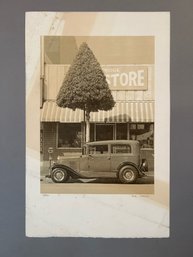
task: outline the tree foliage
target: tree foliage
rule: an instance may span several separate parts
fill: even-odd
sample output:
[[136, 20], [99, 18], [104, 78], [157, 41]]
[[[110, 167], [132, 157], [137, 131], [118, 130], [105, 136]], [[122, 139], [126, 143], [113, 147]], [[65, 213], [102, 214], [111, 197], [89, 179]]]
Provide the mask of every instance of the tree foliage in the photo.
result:
[[63, 108], [67, 107], [74, 110], [77, 108], [84, 110], [88, 113], [93, 112], [100, 110], [110, 110], [115, 104], [105, 76], [101, 68], [99, 63], [91, 50], [86, 43], [82, 43], [75, 58], [66, 75], [57, 97], [56, 101], [58, 106]]

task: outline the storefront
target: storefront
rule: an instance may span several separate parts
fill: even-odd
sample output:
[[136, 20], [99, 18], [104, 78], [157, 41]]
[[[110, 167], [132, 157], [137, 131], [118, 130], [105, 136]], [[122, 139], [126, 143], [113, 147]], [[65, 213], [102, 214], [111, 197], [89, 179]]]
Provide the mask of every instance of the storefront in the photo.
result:
[[[139, 102], [129, 102], [125, 103], [117, 102], [113, 110], [107, 112], [101, 111], [95, 113], [91, 113], [90, 122], [91, 122], [90, 129], [90, 141], [108, 140], [117, 139], [126, 139], [139, 140], [142, 147], [146, 147], [153, 148], [154, 140], [154, 123], [153, 121], [154, 105], [153, 101], [143, 102]], [[81, 147], [84, 142], [84, 123], [83, 112], [78, 109], [75, 112], [68, 108], [64, 109], [58, 107], [54, 101], [46, 101], [43, 106], [41, 114], [42, 128], [42, 151], [45, 159], [48, 158], [47, 150], [50, 146], [54, 148], [54, 156], [65, 153], [77, 153], [81, 152]], [[131, 114], [135, 105], [135, 112], [133, 110], [133, 117]], [[137, 110], [138, 115], [135, 114]], [[116, 112], [119, 115], [115, 115]]]
[[[101, 66], [105, 74], [114, 99], [116, 103], [115, 107], [109, 111], [102, 111], [90, 113], [90, 141], [125, 139], [131, 139], [140, 141], [141, 148], [153, 148], [154, 144], [154, 65], [153, 61], [148, 59], [149, 55], [143, 58], [138, 56], [132, 59], [132, 63], [127, 63], [131, 56], [130, 52], [120, 56], [120, 49], [115, 47], [113, 51], [113, 56], [107, 55], [107, 50], [104, 55], [98, 56], [101, 62]], [[62, 63], [65, 61], [55, 63], [46, 61], [48, 58], [51, 59], [51, 55], [45, 57], [43, 72], [43, 96], [41, 108], [41, 148], [43, 161], [49, 159], [48, 150], [49, 146], [53, 148], [53, 158], [57, 158], [58, 155], [69, 154], [79, 154], [82, 146], [85, 140], [84, 123], [84, 118], [83, 111], [79, 109], [73, 110], [66, 108], [61, 108], [57, 106], [55, 101], [57, 94], [65, 75], [69, 68], [70, 64]], [[129, 42], [131, 37], [119, 40], [112, 37], [111, 42], [116, 43], [115, 46], [120, 44], [125, 45]], [[92, 46], [93, 41], [101, 41], [101, 39], [95, 38], [90, 41]], [[92, 47], [94, 54], [97, 49], [97, 44]], [[106, 50], [106, 41], [111, 39], [103, 39]], [[116, 58], [119, 52], [119, 59]], [[77, 41], [81, 41], [79, 36]], [[127, 55], [128, 59], [124, 57]], [[142, 41], [147, 39], [141, 39]]]

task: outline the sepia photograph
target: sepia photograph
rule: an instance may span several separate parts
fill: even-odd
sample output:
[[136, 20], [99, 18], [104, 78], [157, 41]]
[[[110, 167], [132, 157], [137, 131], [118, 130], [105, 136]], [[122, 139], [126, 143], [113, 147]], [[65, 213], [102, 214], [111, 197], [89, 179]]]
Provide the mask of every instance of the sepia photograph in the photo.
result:
[[84, 189], [80, 183], [84, 183], [85, 190], [90, 190], [89, 193], [94, 192], [95, 184], [100, 184], [98, 193], [111, 190], [111, 193], [127, 193], [154, 194], [154, 104], [155, 100], [154, 93], [154, 36], [148, 36], [42, 36], [41, 41], [41, 62], [40, 85], [41, 99], [40, 114], [41, 118], [40, 131], [41, 177], [41, 193], [67, 193]]
[[170, 210], [169, 206], [170, 186], [170, 17], [169, 12], [27, 12], [25, 29], [26, 65], [26, 236], [31, 237], [93, 237], [118, 238], [169, 237], [170, 230], [169, 220]]
[[2, 0], [0, 4], [1, 50], [1, 106], [0, 110], [1, 114], [1, 153], [0, 157], [1, 171], [0, 256], [5, 257], [67, 256], [72, 257], [163, 257], [193, 257], [192, 241], [193, 237], [192, 179], [193, 127], [193, 95], [192, 84], [193, 36], [188, 28], [193, 26], [193, 1], [173, 1], [93, 0], [51, 1], [17, 0], [17, 6], [10, 0]]

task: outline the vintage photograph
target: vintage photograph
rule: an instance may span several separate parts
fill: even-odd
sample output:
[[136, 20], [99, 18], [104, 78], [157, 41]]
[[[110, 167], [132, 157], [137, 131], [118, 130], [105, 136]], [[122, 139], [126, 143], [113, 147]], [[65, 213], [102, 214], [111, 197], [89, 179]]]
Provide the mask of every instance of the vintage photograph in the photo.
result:
[[111, 193], [148, 194], [154, 194], [154, 105], [155, 101], [154, 90], [155, 86], [154, 77], [154, 44], [155, 40], [153, 36], [41, 36], [40, 95], [40, 122], [41, 188], [41, 193], [65, 193], [76, 192], [79, 188], [88, 187], [90, 193], [94, 192], [97, 183], [104, 193], [106, 188], [111, 188]]
[[42, 12], [28, 12], [26, 16], [25, 40], [26, 76], [26, 235], [32, 237], [95, 237], [116, 238], [169, 237], [170, 145], [170, 15], [166, 12]]

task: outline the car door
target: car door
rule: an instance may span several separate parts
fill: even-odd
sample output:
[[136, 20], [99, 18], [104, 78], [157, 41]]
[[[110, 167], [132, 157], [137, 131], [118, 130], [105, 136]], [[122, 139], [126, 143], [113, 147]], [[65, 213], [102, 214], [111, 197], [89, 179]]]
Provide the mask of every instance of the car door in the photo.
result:
[[118, 166], [122, 163], [126, 161], [128, 161], [134, 163], [135, 163], [135, 156], [133, 155], [132, 146], [129, 144], [112, 144], [111, 147], [111, 167], [112, 171], [116, 171]]
[[89, 170], [90, 175], [94, 177], [109, 177], [110, 175], [110, 156], [109, 145], [107, 144], [101, 144], [99, 145], [93, 145], [89, 146], [89, 154], [88, 158]]

